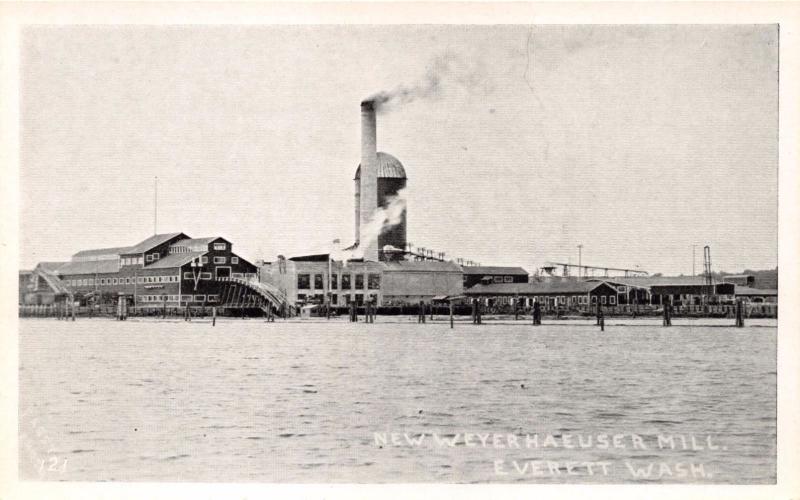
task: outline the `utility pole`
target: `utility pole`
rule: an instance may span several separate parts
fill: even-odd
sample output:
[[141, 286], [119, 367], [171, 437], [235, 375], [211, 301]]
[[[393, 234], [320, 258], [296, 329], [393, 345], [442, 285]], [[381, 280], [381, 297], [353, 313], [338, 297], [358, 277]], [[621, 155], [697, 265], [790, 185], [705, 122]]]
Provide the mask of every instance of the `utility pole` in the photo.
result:
[[696, 276], [696, 249], [697, 245], [695, 244], [694, 244], [690, 246], [692, 246], [693, 254], [692, 272], [692, 276]]
[[583, 245], [582, 244], [578, 244], [577, 246], [579, 254], [579, 269], [578, 273], [579, 277], [582, 277], [583, 272], [582, 265], [582, 249]]

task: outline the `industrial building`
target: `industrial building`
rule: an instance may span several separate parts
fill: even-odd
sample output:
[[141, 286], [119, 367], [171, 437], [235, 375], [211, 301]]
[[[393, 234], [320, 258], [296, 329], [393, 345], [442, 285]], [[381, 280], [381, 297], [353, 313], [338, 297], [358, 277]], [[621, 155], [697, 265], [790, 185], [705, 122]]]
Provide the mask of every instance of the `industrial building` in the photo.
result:
[[[290, 258], [279, 257], [276, 261], [262, 264], [260, 271], [260, 280], [279, 289], [291, 304], [317, 303], [339, 307], [371, 301], [379, 305], [393, 305], [409, 303], [430, 302], [436, 297], [461, 295], [464, 288], [463, 268], [454, 262], [446, 261], [443, 254], [423, 249], [414, 252], [407, 241], [407, 211], [401, 192], [407, 185], [406, 172], [401, 162], [391, 154], [377, 151], [377, 127], [375, 109], [371, 101], [361, 102], [361, 160], [354, 174], [355, 205], [355, 240], [353, 244], [339, 252], [295, 256]], [[396, 220], [380, 221], [384, 213], [397, 211]]]
[[222, 290], [229, 278], [255, 278], [257, 267], [232, 252], [232, 243], [221, 237], [191, 238], [183, 233], [155, 234], [132, 246], [85, 250], [77, 252], [68, 262], [42, 262], [27, 277], [28, 283], [20, 294], [21, 304], [46, 304], [67, 293], [79, 298], [126, 297], [129, 302], [138, 306], [175, 306], [219, 303]]
[[505, 305], [510, 305], [524, 308], [531, 307], [535, 299], [545, 310], [560, 308], [580, 308], [587, 309], [599, 303], [604, 306], [617, 306], [618, 292], [611, 284], [600, 281], [558, 280], [549, 280], [526, 283], [501, 283], [479, 284], [467, 289], [464, 293], [467, 297], [483, 299], [486, 306]]

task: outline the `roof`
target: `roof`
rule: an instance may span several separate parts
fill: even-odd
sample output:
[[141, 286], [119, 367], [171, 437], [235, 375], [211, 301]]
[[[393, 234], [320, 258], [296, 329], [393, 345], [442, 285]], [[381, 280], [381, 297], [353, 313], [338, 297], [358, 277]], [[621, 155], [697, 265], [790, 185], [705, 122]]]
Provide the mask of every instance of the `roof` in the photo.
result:
[[705, 276], [678, 276], [674, 277], [662, 276], [647, 276], [645, 277], [620, 277], [598, 278], [590, 278], [589, 281], [605, 281], [617, 283], [624, 285], [636, 286], [640, 287], [676, 285], [706, 285]]
[[735, 288], [735, 295], [754, 296], [777, 296], [779, 292], [775, 289], [758, 289], [744, 286], [736, 285]]
[[754, 278], [754, 275], [748, 274], [733, 274], [729, 275], [725, 275], [721, 277], [722, 279], [731, 278], [739, 279], [742, 278]]
[[190, 252], [170, 254], [160, 259], [153, 263], [146, 265], [144, 269], [159, 269], [180, 267], [203, 255], [207, 254], [207, 252], [204, 251], [200, 252]]
[[583, 294], [588, 293], [601, 286], [611, 286], [604, 282], [595, 282], [568, 280], [560, 280], [558, 281], [524, 283], [505, 283], [479, 284], [465, 290], [465, 294], [472, 295], [548, 295], [571, 294]]
[[463, 266], [463, 273], [467, 275], [528, 275], [528, 272], [524, 269], [520, 267], [485, 266]]
[[461, 267], [452, 262], [446, 261], [388, 261], [383, 263], [386, 272], [448, 272], [461, 273]]
[[[377, 152], [377, 178], [390, 178], [407, 179], [406, 174], [403, 166], [399, 160], [390, 154], [382, 152]], [[359, 164], [355, 173], [354, 180], [360, 179], [361, 164]]]
[[127, 249], [124, 253], [128, 254], [139, 253], [143, 253], [150, 249], [176, 237], [183, 236], [183, 238], [189, 238], [183, 232], [179, 232], [177, 233], [171, 233], [157, 234], [150, 237]]
[[44, 269], [43, 270], [52, 272], [57, 270], [68, 263], [66, 262], [39, 262], [34, 270]]
[[73, 254], [73, 259], [78, 258], [87, 258], [104, 255], [118, 255], [127, 251], [131, 247], [109, 247], [111, 248], [106, 248], [83, 250]]
[[116, 273], [119, 269], [119, 260], [98, 260], [96, 261], [79, 261], [67, 262], [56, 270], [52, 271], [60, 275], [71, 275], [105, 273]]
[[73, 259], [85, 259], [97, 256], [111, 256], [125, 254], [135, 254], [142, 253], [171, 239], [186, 234], [180, 233], [167, 233], [154, 235], [132, 246], [82, 250], [73, 255]]
[[179, 240], [173, 243], [172, 246], [182, 246], [203, 245], [207, 245], [214, 241], [221, 239], [229, 243], [229, 241], [219, 236], [211, 236], [213, 237], [193, 238], [187, 238]]

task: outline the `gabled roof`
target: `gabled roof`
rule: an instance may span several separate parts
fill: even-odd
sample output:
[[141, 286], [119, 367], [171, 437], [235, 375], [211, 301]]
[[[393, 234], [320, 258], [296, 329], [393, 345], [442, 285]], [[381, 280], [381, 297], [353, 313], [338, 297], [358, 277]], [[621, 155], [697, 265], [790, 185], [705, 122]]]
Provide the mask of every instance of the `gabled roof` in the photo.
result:
[[524, 269], [520, 267], [489, 266], [463, 266], [463, 273], [467, 275], [528, 275], [528, 272]]
[[154, 235], [142, 241], [137, 244], [127, 248], [125, 252], [120, 252], [126, 254], [143, 253], [176, 237], [188, 238], [188, 236], [181, 232], [176, 233], [167, 233]]
[[144, 269], [159, 269], [180, 267], [199, 257], [208, 254], [204, 251], [202, 252], [195, 252], [175, 253], [166, 256], [153, 263], [147, 264]]
[[219, 236], [211, 236], [213, 237], [193, 238], [187, 238], [176, 241], [170, 246], [184, 246], [203, 245], [207, 245], [215, 241], [222, 240], [230, 244], [230, 241], [226, 239]]

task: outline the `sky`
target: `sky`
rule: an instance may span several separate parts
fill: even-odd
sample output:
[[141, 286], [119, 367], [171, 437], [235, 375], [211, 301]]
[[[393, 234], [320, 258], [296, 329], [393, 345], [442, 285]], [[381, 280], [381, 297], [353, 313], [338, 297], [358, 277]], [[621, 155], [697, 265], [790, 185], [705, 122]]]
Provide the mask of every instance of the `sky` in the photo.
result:
[[158, 232], [183, 232], [194, 237], [220, 235], [232, 241], [234, 251], [250, 261], [324, 251], [335, 237], [347, 245], [354, 240], [354, 172], [360, 158], [360, 100], [373, 95], [404, 96], [385, 102], [377, 117], [378, 148], [401, 160], [408, 175], [408, 240], [415, 245], [489, 265], [521, 265], [530, 272], [550, 261], [577, 263], [580, 243], [583, 264], [643, 269], [652, 273], [691, 274], [695, 244], [697, 272], [702, 270], [702, 246], [710, 245], [714, 271], [773, 268], [777, 265], [778, 34], [776, 25], [600, 26], [330, 25], [326, 26], [37, 26], [24, 29], [21, 57], [20, 267], [31, 268], [38, 262], [65, 260], [80, 249], [132, 245], [154, 233], [154, 178], [158, 176]]

